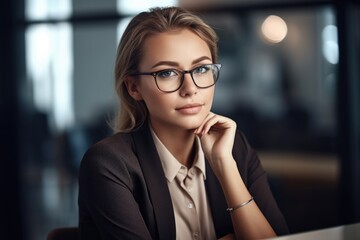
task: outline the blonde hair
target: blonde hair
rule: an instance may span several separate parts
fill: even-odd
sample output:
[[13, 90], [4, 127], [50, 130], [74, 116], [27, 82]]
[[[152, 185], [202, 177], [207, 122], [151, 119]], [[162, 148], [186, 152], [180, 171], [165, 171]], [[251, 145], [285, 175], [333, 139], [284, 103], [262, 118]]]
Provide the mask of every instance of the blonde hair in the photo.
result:
[[146, 120], [148, 115], [148, 111], [144, 102], [134, 100], [129, 94], [126, 87], [125, 82], [126, 77], [138, 72], [138, 65], [142, 56], [142, 46], [147, 37], [154, 34], [161, 33], [180, 28], [186, 28], [192, 31], [205, 41], [209, 47], [212, 57], [213, 62], [217, 63], [217, 36], [214, 30], [204, 22], [201, 18], [182, 8], [178, 7], [169, 7], [165, 8], [154, 8], [147, 12], [140, 13], [131, 20], [123, 34], [118, 46], [115, 67], [115, 87], [120, 103], [120, 110], [115, 120], [115, 131], [128, 132], [141, 126]]

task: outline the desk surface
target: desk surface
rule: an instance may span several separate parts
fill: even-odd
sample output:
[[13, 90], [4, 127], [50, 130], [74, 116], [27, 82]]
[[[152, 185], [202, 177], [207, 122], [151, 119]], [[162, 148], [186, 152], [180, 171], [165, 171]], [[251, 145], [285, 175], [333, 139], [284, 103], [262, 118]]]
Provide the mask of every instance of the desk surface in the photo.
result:
[[275, 238], [272, 239], [276, 240], [305, 240], [303, 239], [310, 240], [347, 240], [360, 239], [360, 222], [355, 224], [335, 227], [307, 232], [289, 235]]

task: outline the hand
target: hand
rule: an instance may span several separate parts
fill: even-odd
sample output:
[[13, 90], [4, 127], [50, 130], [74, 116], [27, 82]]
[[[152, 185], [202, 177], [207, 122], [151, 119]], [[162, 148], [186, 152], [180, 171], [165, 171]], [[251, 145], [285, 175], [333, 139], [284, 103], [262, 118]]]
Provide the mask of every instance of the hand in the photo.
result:
[[[238, 170], [237, 165], [232, 155], [232, 151], [236, 132], [236, 123], [230, 119], [210, 112], [201, 125], [195, 130], [195, 134], [199, 136], [204, 153], [212, 169], [219, 181], [226, 199], [228, 206], [234, 206], [240, 203], [248, 200], [251, 196]], [[241, 210], [234, 211], [231, 215], [234, 231], [237, 239], [262, 239], [276, 236], [271, 226], [254, 201]], [[233, 234], [225, 235], [223, 239], [235, 239]]]
[[210, 112], [201, 125], [195, 130], [195, 134], [199, 136], [204, 153], [206, 157], [210, 163], [211, 167], [216, 174], [220, 171], [224, 163], [228, 162], [233, 160], [232, 152], [234, 141], [236, 129], [236, 123], [232, 120], [226, 117], [214, 114], [215, 113]]

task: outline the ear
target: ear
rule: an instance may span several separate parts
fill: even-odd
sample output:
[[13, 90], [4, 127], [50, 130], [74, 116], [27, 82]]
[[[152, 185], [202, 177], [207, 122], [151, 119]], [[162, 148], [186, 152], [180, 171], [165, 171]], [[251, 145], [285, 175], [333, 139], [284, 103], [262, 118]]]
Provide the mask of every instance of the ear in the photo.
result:
[[138, 89], [138, 82], [136, 78], [130, 76], [126, 78], [124, 82], [126, 86], [127, 90], [129, 94], [133, 99], [138, 101], [143, 100], [143, 99], [139, 90]]

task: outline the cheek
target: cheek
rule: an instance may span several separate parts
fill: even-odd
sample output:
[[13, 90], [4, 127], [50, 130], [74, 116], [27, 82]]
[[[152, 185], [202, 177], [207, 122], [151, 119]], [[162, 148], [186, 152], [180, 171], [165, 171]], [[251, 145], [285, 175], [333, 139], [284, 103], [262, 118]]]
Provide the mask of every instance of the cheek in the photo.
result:
[[203, 94], [205, 101], [208, 104], [206, 104], [210, 111], [210, 109], [211, 109], [214, 96], [214, 88], [209, 88], [211, 89], [205, 89], [208, 90], [203, 93]]
[[157, 102], [159, 97], [159, 92], [157, 88], [156, 90], [156, 86], [153, 86], [152, 82], [148, 81], [152, 79], [140, 79], [138, 86], [138, 90], [141, 96], [148, 108], [148, 109]]
[[154, 91], [150, 91], [146, 92], [143, 96], [144, 101], [150, 113], [154, 113], [159, 111], [163, 111], [164, 109], [165, 108], [169, 106], [171, 101], [166, 98], [160, 93], [156, 90]]

